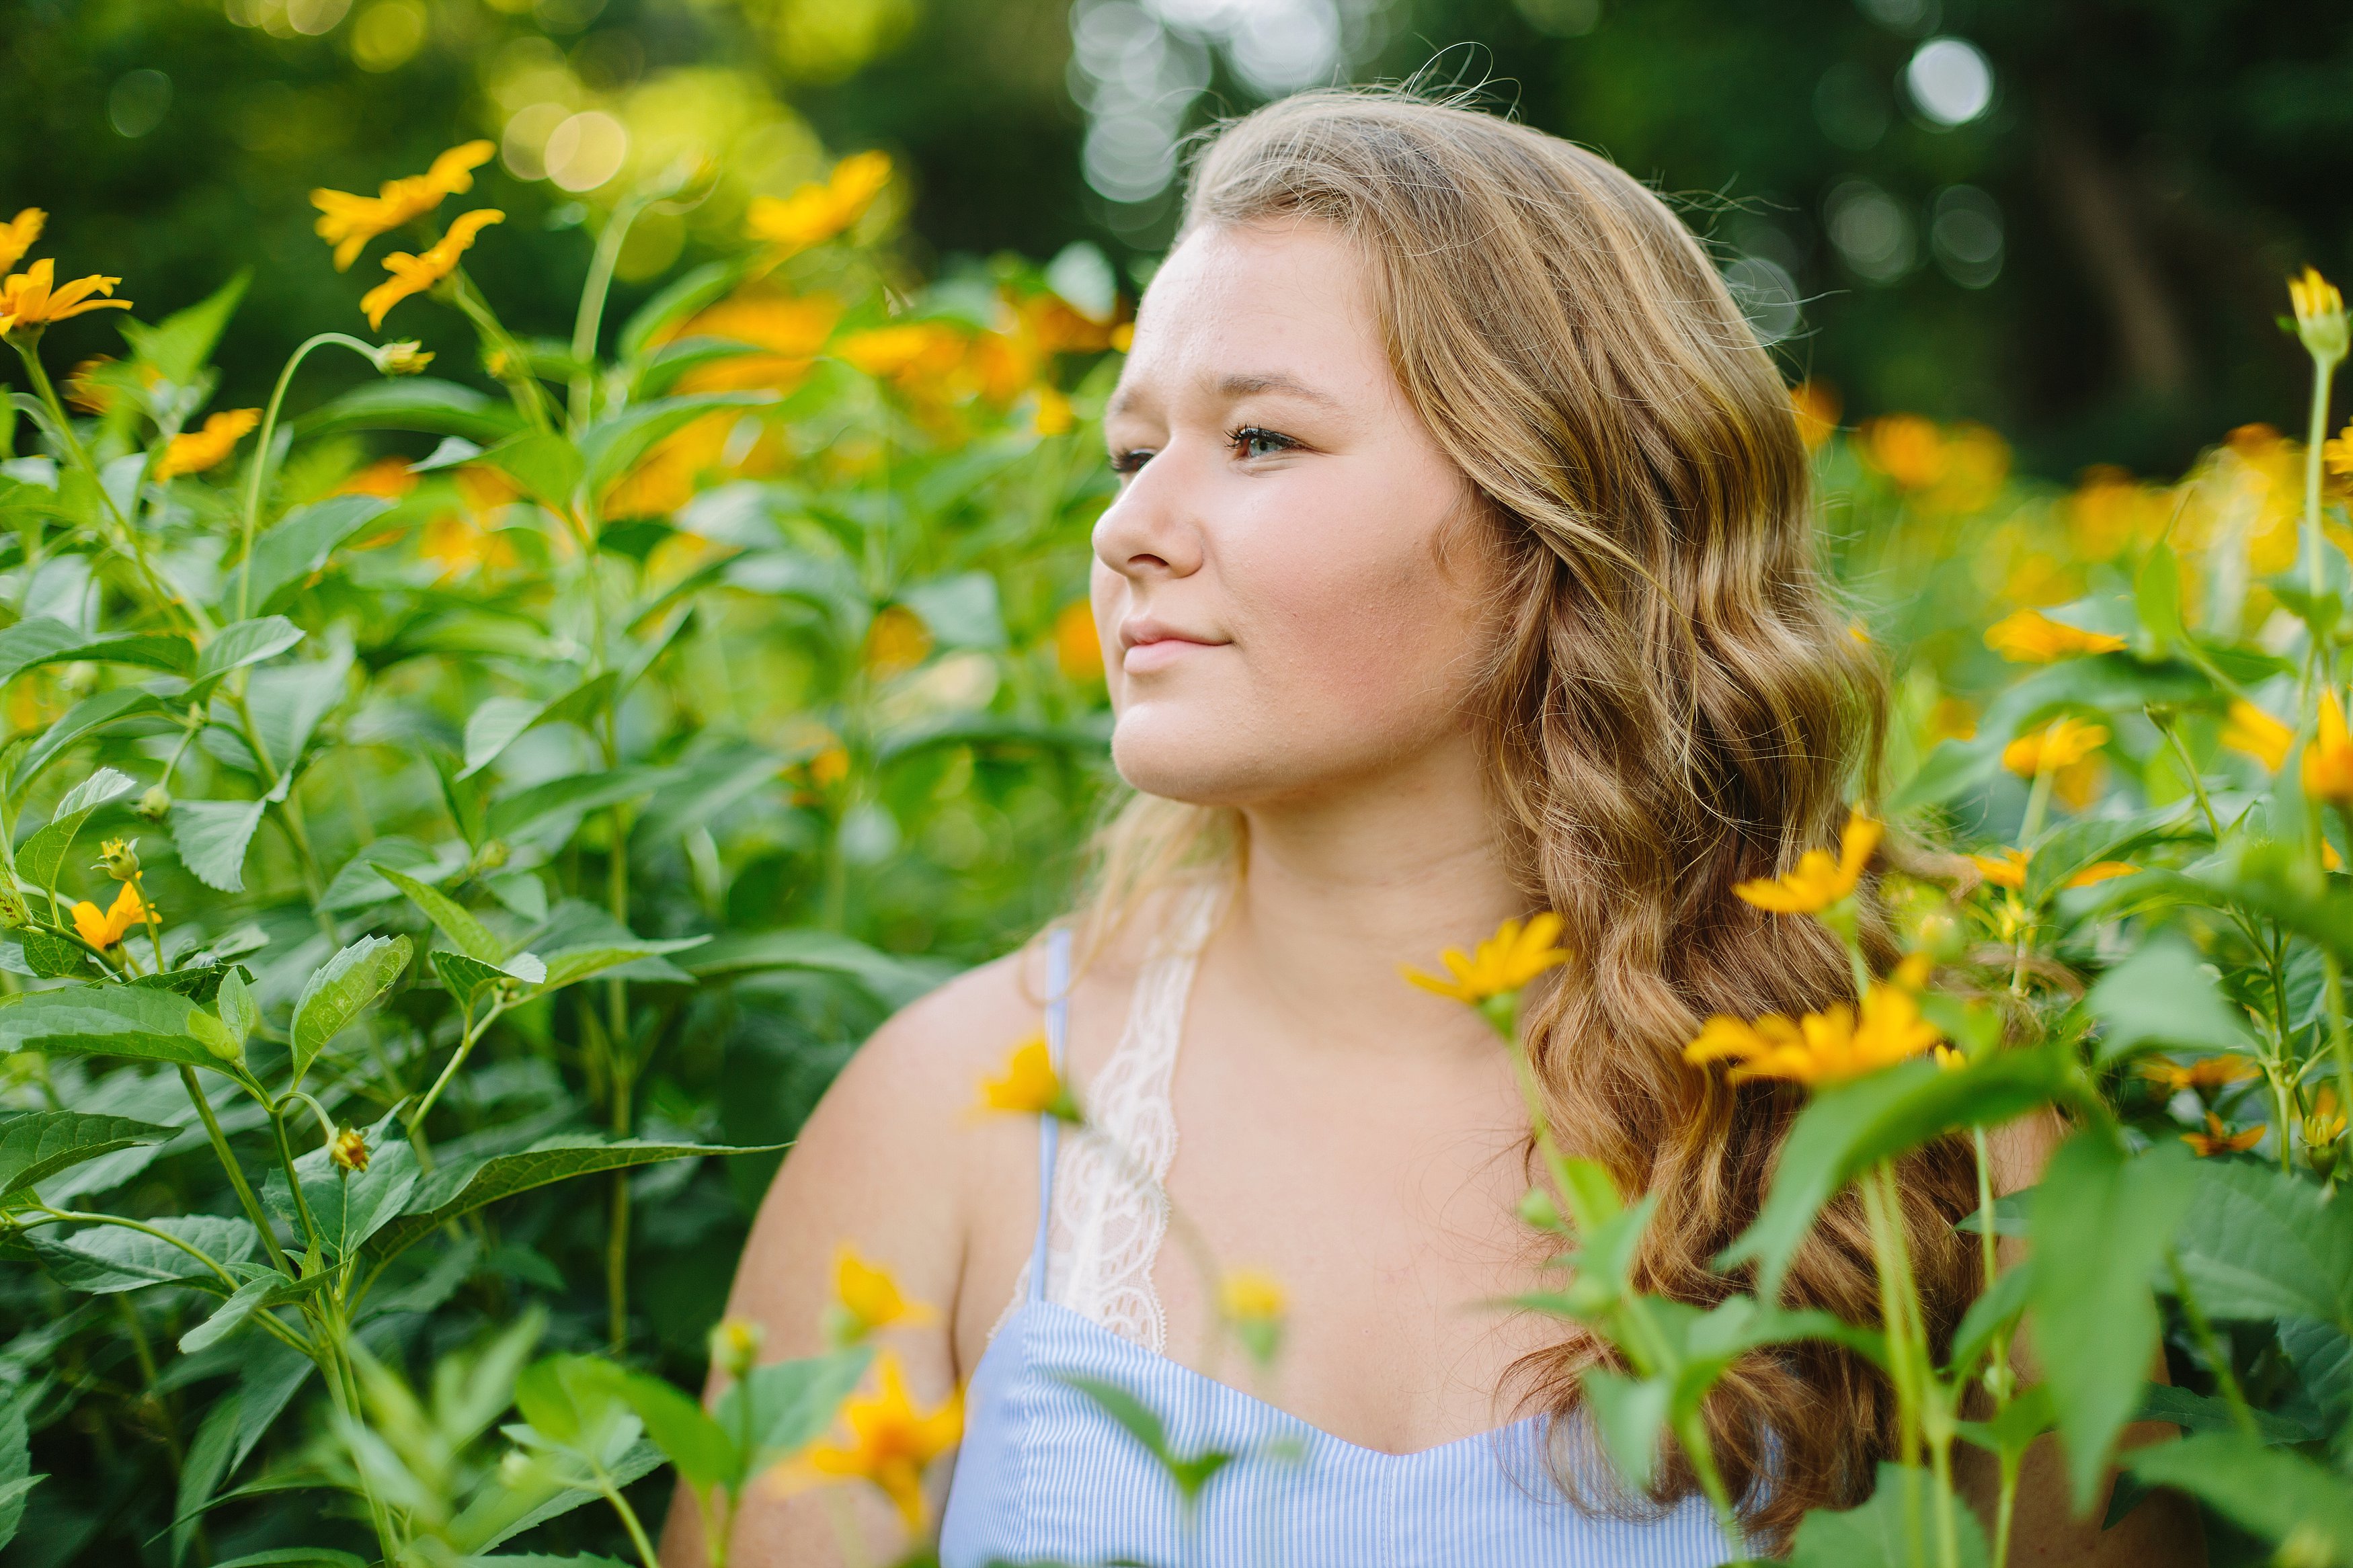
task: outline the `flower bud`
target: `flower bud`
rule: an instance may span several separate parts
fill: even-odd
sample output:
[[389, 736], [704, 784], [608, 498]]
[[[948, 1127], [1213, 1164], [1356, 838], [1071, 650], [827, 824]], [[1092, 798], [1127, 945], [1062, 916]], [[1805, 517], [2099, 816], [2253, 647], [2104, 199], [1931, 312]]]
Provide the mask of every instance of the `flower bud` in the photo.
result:
[[0, 883], [0, 929], [16, 929], [28, 923], [30, 919], [29, 911], [22, 895], [15, 887]]
[[195, 1006], [187, 1016], [186, 1031], [212, 1055], [224, 1061], [241, 1064], [245, 1058], [245, 1043], [231, 1028], [212, 1014]]
[[710, 1332], [711, 1361], [733, 1380], [741, 1381], [754, 1368], [765, 1336], [763, 1328], [754, 1321], [727, 1317]]
[[363, 1134], [358, 1129], [343, 1127], [329, 1144], [329, 1159], [333, 1165], [347, 1172], [363, 1173], [368, 1168], [370, 1152]]
[[135, 848], [136, 839], [108, 839], [101, 844], [100, 859], [96, 864], [116, 881], [128, 882], [140, 876], [141, 866]]
[[375, 365], [381, 374], [390, 376], [414, 375], [422, 374], [435, 357], [431, 352], [423, 351], [417, 341], [405, 341], [382, 345], [375, 353]]
[[2313, 268], [2307, 267], [2301, 276], [2288, 280], [2297, 335], [2315, 360], [2332, 365], [2347, 357], [2349, 333], [2347, 311], [2339, 290]]
[[163, 784], [156, 784], [143, 793], [134, 808], [138, 815], [152, 822], [162, 822], [167, 816], [173, 804], [173, 796]]
[[500, 839], [492, 838], [484, 841], [473, 854], [473, 868], [477, 871], [496, 869], [505, 866], [510, 857], [509, 847]]

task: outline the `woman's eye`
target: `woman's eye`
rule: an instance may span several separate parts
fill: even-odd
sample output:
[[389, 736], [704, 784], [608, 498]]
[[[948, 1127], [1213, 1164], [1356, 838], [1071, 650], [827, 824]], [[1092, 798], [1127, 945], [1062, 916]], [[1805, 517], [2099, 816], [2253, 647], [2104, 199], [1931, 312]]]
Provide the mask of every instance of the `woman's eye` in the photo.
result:
[[1228, 443], [1242, 457], [1250, 458], [1272, 456], [1294, 447], [1299, 444], [1292, 438], [1266, 428], [1255, 426], [1242, 426], [1227, 433]]
[[1112, 453], [1109, 458], [1109, 466], [1114, 472], [1124, 476], [1132, 474], [1140, 469], [1153, 454], [1147, 449], [1131, 449]]

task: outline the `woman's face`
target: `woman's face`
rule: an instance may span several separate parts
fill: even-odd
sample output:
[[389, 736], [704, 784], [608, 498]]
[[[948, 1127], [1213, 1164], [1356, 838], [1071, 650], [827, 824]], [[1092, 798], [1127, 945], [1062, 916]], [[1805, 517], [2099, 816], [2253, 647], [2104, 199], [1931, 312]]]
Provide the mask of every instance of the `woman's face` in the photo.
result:
[[1471, 487], [1409, 406], [1388, 363], [1368, 276], [1352, 247], [1326, 225], [1198, 229], [1170, 254], [1141, 300], [1133, 345], [1103, 425], [1122, 490], [1093, 530], [1092, 599], [1116, 720], [1112, 752], [1121, 774], [1144, 792], [1198, 804], [1250, 806], [1345, 789], [1464, 743], [1464, 702], [1482, 647], [1482, 595], [1494, 566], [1484, 529], [1456, 525], [1470, 514]]

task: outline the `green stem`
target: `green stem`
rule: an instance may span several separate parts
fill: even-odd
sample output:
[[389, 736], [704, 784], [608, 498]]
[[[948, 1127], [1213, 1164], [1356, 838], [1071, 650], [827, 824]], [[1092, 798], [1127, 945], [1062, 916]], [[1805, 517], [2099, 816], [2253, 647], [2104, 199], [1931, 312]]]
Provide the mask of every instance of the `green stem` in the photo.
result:
[[2316, 353], [2306, 452], [2305, 543], [2308, 558], [2308, 584], [2311, 596], [2316, 602], [2327, 589], [2321, 500], [2324, 445], [2327, 441], [2330, 389], [2337, 361]]
[[250, 566], [262, 497], [272, 461], [275, 433], [284, 400], [298, 366], [316, 349], [331, 343], [347, 347], [369, 360], [372, 366], [377, 363], [375, 346], [340, 331], [315, 334], [298, 346], [281, 370], [259, 429], [259, 442], [250, 466], [241, 519], [242, 545], [237, 598], [237, 619], [243, 620], [249, 615]]
[[309, 1206], [286, 1134], [282, 1119], [275, 1107], [268, 1108], [274, 1139], [301, 1228], [314, 1255], [322, 1252], [321, 1236]]
[[1695, 1414], [1675, 1424], [1675, 1435], [1697, 1479], [1715, 1513], [1718, 1528], [1736, 1561], [1748, 1556], [1746, 1538], [1713, 1453], [1704, 1420]]
[[503, 1002], [493, 1002], [481, 1019], [467, 1027], [453, 1056], [407, 1121], [413, 1134], [420, 1134], [427, 1115], [467, 1058], [474, 1046], [490, 1026], [505, 1010]]
[[239, 1285], [220, 1263], [198, 1247], [167, 1232], [126, 1217], [103, 1214], [62, 1210], [41, 1205], [38, 1211], [58, 1221], [105, 1225], [135, 1231], [168, 1244], [185, 1253], [202, 1264], [225, 1286], [233, 1292]]
[[121, 531], [113, 547], [131, 560], [145, 583], [154, 606], [173, 612], [200, 629], [209, 629], [209, 620], [198, 607], [163, 583], [148, 559], [140, 534], [106, 488], [102, 475], [81, 441], [37, 354], [37, 333], [14, 341], [37, 393], [50, 416], [71, 460], [86, 474]]
[[500, 374], [520, 411], [538, 433], [553, 433], [554, 426], [544, 393], [533, 374], [527, 356], [488, 305], [473, 289], [462, 268], [450, 275], [450, 300], [465, 313], [501, 358], [503, 374]]
[[2008, 1568], [2010, 1543], [2020, 1478], [2022, 1470], [2023, 1451], [2005, 1448], [1999, 1454], [2000, 1481], [1991, 1568]]
[[659, 1568], [652, 1545], [636, 1513], [608, 1476], [600, 1469], [596, 1472], [596, 1487], [619, 1516], [638, 1552], [644, 1568]]
[[198, 1113], [219, 1162], [224, 1168], [246, 1214], [259, 1233], [275, 1266], [290, 1279], [299, 1278], [275, 1237], [274, 1230], [228, 1145], [193, 1068], [183, 1065], [179, 1070], [185, 1089]]
[[2192, 1335], [2208, 1362], [2234, 1421], [2245, 1436], [2261, 1441], [2259, 1426], [2236, 1377], [2230, 1354], [2221, 1343], [2194, 1293], [2176, 1251], [2168, 1247], [2166, 1260], [2174, 1288]]
[[569, 387], [569, 425], [575, 437], [586, 426], [593, 412], [594, 374], [592, 366], [601, 331], [601, 321], [617, 260], [628, 232], [649, 204], [644, 195], [634, 195], [619, 203], [600, 234], [578, 307], [571, 345], [575, 367]]

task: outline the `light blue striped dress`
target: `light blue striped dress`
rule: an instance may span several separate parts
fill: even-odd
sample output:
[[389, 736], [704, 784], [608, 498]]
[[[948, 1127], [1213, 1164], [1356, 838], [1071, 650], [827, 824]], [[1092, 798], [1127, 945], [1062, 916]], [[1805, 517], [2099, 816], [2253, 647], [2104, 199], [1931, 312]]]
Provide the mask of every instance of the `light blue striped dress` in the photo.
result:
[[[1586, 1513], [1563, 1498], [1546, 1468], [1547, 1419], [1542, 1415], [1416, 1453], [1392, 1454], [1349, 1443], [1128, 1339], [1045, 1295], [1049, 1227], [1059, 1124], [1041, 1117], [1039, 1215], [1026, 1297], [999, 1326], [967, 1386], [966, 1426], [942, 1524], [941, 1568], [987, 1568], [991, 1564], [1145, 1564], [1152, 1568], [1702, 1568], [1731, 1558], [1704, 1500], [1695, 1498], [1643, 1520]], [[1076, 1373], [1120, 1385], [1158, 1415], [1179, 1458], [1218, 1449], [1239, 1457], [1211, 1479], [1189, 1511], [1164, 1470], [1139, 1441], [1059, 1373]], [[1070, 932], [1058, 929], [1050, 939], [1049, 1043], [1058, 1068], [1064, 1058]]]

